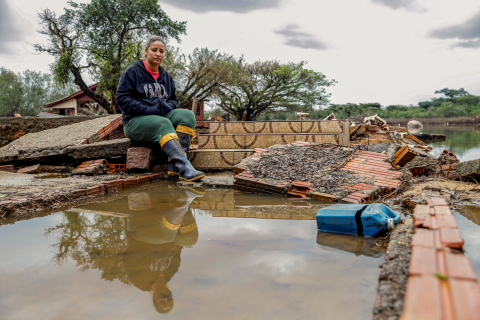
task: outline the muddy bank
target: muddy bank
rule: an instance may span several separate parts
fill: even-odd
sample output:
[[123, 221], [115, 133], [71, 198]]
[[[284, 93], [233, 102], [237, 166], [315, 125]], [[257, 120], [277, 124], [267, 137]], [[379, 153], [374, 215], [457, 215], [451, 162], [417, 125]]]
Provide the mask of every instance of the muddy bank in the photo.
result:
[[373, 312], [373, 320], [394, 320], [399, 318], [402, 313], [404, 297], [406, 289], [407, 280], [411, 251], [411, 241], [413, 233], [413, 219], [407, 219], [404, 223], [397, 225], [390, 238], [388, 247], [385, 258], [385, 262], [379, 265], [381, 269], [379, 277], [379, 281], [378, 290]]
[[391, 206], [398, 205], [411, 210], [420, 204], [426, 204], [426, 199], [433, 198], [442, 197], [451, 205], [457, 206], [466, 205], [480, 205], [480, 187], [477, 183], [449, 180], [444, 178], [426, 177], [418, 177], [404, 182], [400, 190], [383, 199], [384, 203]]
[[159, 180], [164, 178], [164, 173], [120, 174], [114, 174], [91, 176], [54, 176], [51, 178], [42, 178], [42, 176], [38, 176], [0, 171], [0, 218], [11, 216], [18, 216], [32, 212], [36, 212], [58, 208], [83, 199], [117, 192], [124, 189]]
[[[19, 216], [32, 212], [41, 212], [47, 210], [57, 209], [83, 199], [114, 193], [127, 188], [136, 186], [168, 178], [162, 173], [111, 174], [91, 176], [77, 175], [44, 174], [38, 175], [11, 173], [0, 170], [0, 208], [0, 217]], [[195, 187], [233, 188], [233, 175], [231, 171], [208, 174], [201, 182], [178, 182], [179, 185]], [[178, 181], [178, 178], [169, 178], [169, 180]]]
[[94, 119], [100, 116], [75, 116], [73, 117], [51, 118], [21, 117], [0, 117], [0, 147], [4, 146], [26, 134], [38, 132], [63, 126]]

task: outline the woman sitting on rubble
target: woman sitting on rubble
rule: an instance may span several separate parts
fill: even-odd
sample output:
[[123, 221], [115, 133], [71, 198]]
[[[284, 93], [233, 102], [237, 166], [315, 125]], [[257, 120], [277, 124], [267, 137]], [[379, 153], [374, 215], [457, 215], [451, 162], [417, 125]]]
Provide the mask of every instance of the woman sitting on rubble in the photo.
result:
[[160, 36], [149, 36], [146, 42], [145, 49], [145, 59], [141, 61], [136, 61], [123, 72], [117, 90], [117, 103], [121, 110], [125, 135], [130, 139], [137, 142], [154, 142], [159, 144], [168, 157], [169, 164], [167, 172], [171, 175], [179, 175], [181, 180], [192, 181], [204, 178], [204, 173], [194, 169], [187, 157], [188, 151], [195, 132], [195, 116], [192, 111], [185, 109], [177, 109], [178, 100], [176, 96], [175, 84], [170, 74], [161, 66], [166, 54], [166, 44]]

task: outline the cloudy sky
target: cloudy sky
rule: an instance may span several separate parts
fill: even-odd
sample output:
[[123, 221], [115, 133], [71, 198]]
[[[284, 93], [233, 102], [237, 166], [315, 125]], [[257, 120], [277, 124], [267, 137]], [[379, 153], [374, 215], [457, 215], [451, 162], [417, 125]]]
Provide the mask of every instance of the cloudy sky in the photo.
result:
[[[300, 0], [160, 0], [161, 6], [173, 20], [187, 21], [187, 35], [183, 36], [181, 44], [171, 43], [181, 47], [184, 52], [189, 52], [198, 47], [206, 47], [239, 56], [243, 54], [247, 61], [274, 59], [284, 62], [306, 60], [309, 68], [323, 73], [330, 79], [335, 79], [339, 82], [330, 90], [332, 103], [357, 103], [378, 102], [384, 105], [397, 104], [412, 104], [432, 98], [436, 89], [464, 87], [470, 93], [480, 95], [480, 3], [475, 0]], [[0, 0], [0, 65], [18, 72], [27, 69], [48, 72], [52, 58], [46, 54], [36, 55], [30, 44], [46, 40], [34, 32], [38, 28], [36, 13], [46, 7], [61, 13], [67, 1], [55, 0]]]

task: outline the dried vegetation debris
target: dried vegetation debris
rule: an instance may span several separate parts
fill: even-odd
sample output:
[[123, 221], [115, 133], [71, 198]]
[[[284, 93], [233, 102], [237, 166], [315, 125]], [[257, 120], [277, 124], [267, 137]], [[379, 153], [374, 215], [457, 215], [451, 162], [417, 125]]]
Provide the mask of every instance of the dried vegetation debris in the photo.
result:
[[247, 165], [248, 170], [257, 178], [268, 178], [283, 181], [293, 181], [312, 182], [317, 190], [314, 191], [340, 196], [346, 196], [349, 192], [340, 186], [345, 185], [352, 186], [359, 182], [373, 185], [373, 179], [366, 181], [364, 177], [352, 175], [352, 172], [338, 169], [347, 162], [360, 147], [343, 147], [335, 145], [313, 144], [307, 146], [287, 145], [270, 147], [267, 152], [258, 155], [256, 161], [250, 161]]
[[425, 157], [420, 155], [415, 157], [403, 167], [406, 169], [410, 169], [415, 167], [426, 166], [432, 165], [432, 170], [434, 166], [434, 165], [438, 164], [438, 160], [427, 157]]

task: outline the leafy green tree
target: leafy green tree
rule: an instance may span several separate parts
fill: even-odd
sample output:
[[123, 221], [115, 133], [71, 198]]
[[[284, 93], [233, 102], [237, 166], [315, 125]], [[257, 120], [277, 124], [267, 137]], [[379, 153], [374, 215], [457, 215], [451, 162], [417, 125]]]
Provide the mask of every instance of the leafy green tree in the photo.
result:
[[235, 83], [236, 70], [235, 65], [236, 60], [233, 56], [218, 52], [217, 50], [212, 51], [207, 48], [195, 49], [192, 54], [188, 55], [183, 54], [178, 48], [169, 48], [163, 66], [172, 76], [175, 81], [177, 93], [179, 101], [178, 108], [188, 108], [195, 97], [201, 101], [210, 98], [222, 88], [233, 86]]
[[123, 218], [108, 216], [100, 216], [96, 215], [91, 218], [83, 213], [65, 211], [61, 222], [46, 228], [44, 235], [55, 237], [56, 241], [53, 245], [53, 261], [58, 265], [62, 265], [71, 259], [75, 262], [77, 267], [83, 272], [90, 269], [97, 269], [101, 271], [101, 278], [110, 281], [117, 279], [126, 285], [130, 283], [123, 266], [121, 253], [124, 251], [127, 245]]
[[45, 104], [59, 100], [69, 96], [79, 91], [78, 89], [79, 89], [77, 85], [72, 82], [65, 83], [65, 84], [61, 86], [57, 85], [53, 77], [54, 76], [49, 75], [49, 83], [47, 87], [47, 96]]
[[[72, 93], [65, 89], [58, 89], [53, 83], [51, 75], [29, 70], [16, 74], [11, 71], [4, 68], [0, 68], [0, 116], [13, 116], [17, 113], [23, 116], [36, 116], [42, 109], [43, 105], [49, 102], [57, 100]], [[64, 93], [69, 93], [64, 95]]]
[[0, 70], [0, 116], [13, 116], [15, 112], [20, 112], [23, 95], [23, 91], [21, 79], [13, 72], [5, 68], [1, 67]]
[[256, 120], [260, 115], [268, 111], [300, 111], [314, 105], [322, 105], [328, 102], [330, 94], [326, 94], [326, 87], [336, 84], [336, 80], [327, 80], [324, 74], [305, 68], [305, 62], [283, 64], [277, 61], [260, 61], [250, 64], [244, 62], [240, 59], [236, 64], [235, 77], [235, 85], [221, 88], [216, 95], [218, 101], [217, 105], [237, 119], [248, 121]]
[[[179, 36], [185, 33], [186, 27], [186, 22], [173, 22], [162, 9], [156, 0], [93, 0], [89, 3], [77, 3], [73, 1], [68, 2], [70, 8], [65, 9], [64, 15], [58, 16], [47, 8], [38, 14], [42, 28], [38, 31], [49, 38], [48, 44], [35, 44], [35, 49], [39, 52], [45, 52], [55, 57], [55, 62], [51, 67], [57, 83], [62, 84], [72, 81], [91, 98], [111, 113], [116, 113], [116, 91], [121, 74], [129, 64], [143, 56], [143, 43], [148, 35], [155, 34], [161, 36], [166, 40], [173, 38], [180, 42]], [[98, 92], [91, 91], [83, 78], [82, 71], [87, 71], [99, 84]], [[106, 93], [105, 97], [102, 92]]]
[[439, 90], [438, 90], [433, 93], [438, 94], [442, 94], [446, 96], [447, 98], [452, 99], [455, 97], [463, 97], [471, 95], [471, 94], [467, 92], [464, 88], [461, 88], [458, 90], [446, 88], [443, 89]]

